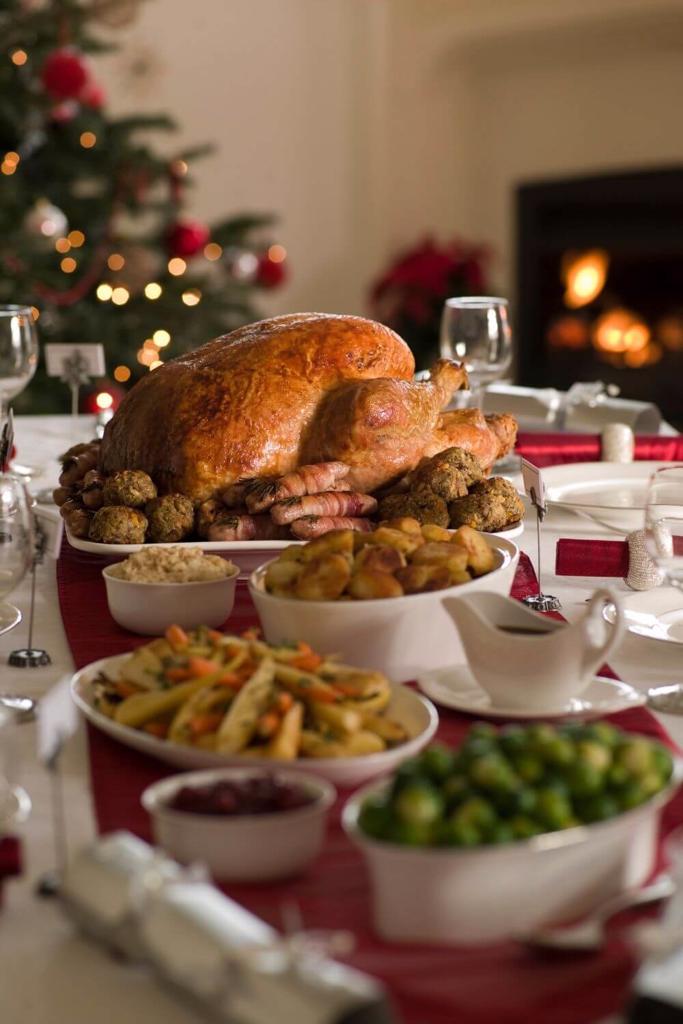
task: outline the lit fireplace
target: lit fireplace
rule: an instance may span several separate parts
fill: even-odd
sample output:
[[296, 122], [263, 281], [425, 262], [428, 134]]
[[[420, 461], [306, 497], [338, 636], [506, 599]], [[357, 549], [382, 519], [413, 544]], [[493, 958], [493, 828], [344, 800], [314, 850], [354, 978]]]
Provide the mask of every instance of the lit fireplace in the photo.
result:
[[521, 384], [566, 388], [578, 380], [602, 379], [619, 386], [624, 396], [657, 403], [667, 418], [683, 426], [683, 170], [670, 169], [525, 185], [518, 190], [518, 290], [517, 299], [518, 379]]

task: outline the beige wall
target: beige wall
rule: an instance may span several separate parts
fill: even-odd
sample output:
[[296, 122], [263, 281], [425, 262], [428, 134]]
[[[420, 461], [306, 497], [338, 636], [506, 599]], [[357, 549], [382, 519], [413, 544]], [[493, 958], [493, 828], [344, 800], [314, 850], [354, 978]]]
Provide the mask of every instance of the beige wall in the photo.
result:
[[[683, 161], [683, 4], [678, 0], [571, 0], [559, 5], [533, 0], [194, 0], [149, 0], [136, 23], [120, 35], [127, 43], [125, 54], [108, 60], [106, 76], [115, 107], [170, 110], [182, 127], [181, 144], [215, 140], [219, 153], [197, 165], [192, 211], [205, 218], [245, 209], [273, 209], [281, 214], [280, 234], [291, 255], [292, 284], [268, 300], [271, 311], [307, 308], [361, 312], [368, 280], [391, 252], [431, 229], [442, 236], [460, 233], [493, 243], [500, 254], [495, 274], [501, 290], [512, 288], [512, 196], [515, 183], [542, 176]], [[158, 65], [146, 84], [131, 92], [129, 64], [147, 51]]]

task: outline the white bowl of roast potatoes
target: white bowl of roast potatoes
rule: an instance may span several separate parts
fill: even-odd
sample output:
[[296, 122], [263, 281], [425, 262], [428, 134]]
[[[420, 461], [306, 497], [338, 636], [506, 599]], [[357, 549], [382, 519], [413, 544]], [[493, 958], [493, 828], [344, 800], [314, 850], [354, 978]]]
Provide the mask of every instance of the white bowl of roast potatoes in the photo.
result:
[[293, 545], [253, 572], [248, 583], [267, 642], [275, 644], [305, 641], [315, 649], [333, 652], [346, 661], [382, 671], [395, 684], [415, 679], [419, 672], [465, 663], [465, 655], [457, 631], [442, 605], [443, 598], [483, 589], [508, 596], [519, 557], [518, 546], [503, 537], [484, 535], [465, 526], [454, 532], [404, 519], [386, 524], [367, 534], [338, 529], [305, 545]]

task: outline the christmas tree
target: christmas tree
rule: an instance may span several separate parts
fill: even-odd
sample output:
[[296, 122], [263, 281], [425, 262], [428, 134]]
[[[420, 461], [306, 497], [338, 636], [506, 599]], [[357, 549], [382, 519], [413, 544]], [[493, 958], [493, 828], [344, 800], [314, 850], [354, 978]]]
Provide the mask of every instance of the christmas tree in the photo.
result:
[[[253, 304], [255, 289], [275, 287], [285, 278], [285, 250], [267, 235], [273, 218], [259, 214], [237, 215], [208, 226], [190, 218], [185, 211], [193, 161], [210, 150], [208, 146], [161, 156], [149, 141], [176, 127], [168, 116], [108, 117], [105, 92], [97, 82], [88, 56], [114, 48], [100, 36], [103, 26], [114, 24], [122, 11], [119, 0], [0, 0], [0, 244], [0, 304], [17, 303], [32, 306], [42, 342], [96, 342], [104, 344], [113, 394], [165, 360], [259, 316]], [[68, 392], [45, 377], [42, 365], [27, 391], [13, 402], [16, 411], [66, 411]]]

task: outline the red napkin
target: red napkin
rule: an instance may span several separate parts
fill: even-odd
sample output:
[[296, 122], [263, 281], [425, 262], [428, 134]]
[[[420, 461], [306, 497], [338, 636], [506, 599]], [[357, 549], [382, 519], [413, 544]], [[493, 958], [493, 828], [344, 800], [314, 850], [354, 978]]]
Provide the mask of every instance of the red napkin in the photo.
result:
[[[629, 567], [629, 549], [626, 541], [594, 540], [564, 538], [557, 541], [555, 574], [561, 576], [614, 577], [626, 578]], [[674, 542], [674, 550], [678, 553], [683, 553], [683, 538], [675, 537]]]
[[22, 862], [20, 841], [16, 837], [7, 836], [0, 839], [0, 907], [2, 904], [2, 883], [4, 879], [20, 875], [22, 871]]
[[[547, 433], [519, 432], [515, 452], [541, 468], [554, 464], [601, 460], [601, 440], [599, 435], [577, 435], [562, 433]], [[683, 461], [683, 436], [670, 437], [641, 435], [635, 438], [635, 460]]]
[[625, 578], [628, 573], [629, 563], [628, 545], [625, 541], [568, 539], [557, 540], [555, 573], [559, 576], [612, 577]]

